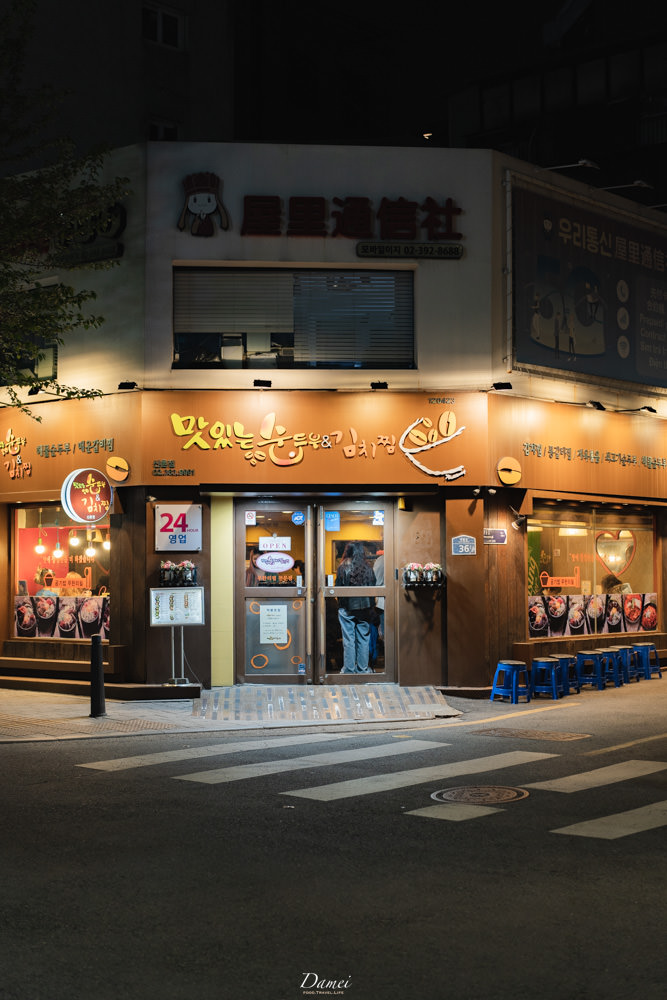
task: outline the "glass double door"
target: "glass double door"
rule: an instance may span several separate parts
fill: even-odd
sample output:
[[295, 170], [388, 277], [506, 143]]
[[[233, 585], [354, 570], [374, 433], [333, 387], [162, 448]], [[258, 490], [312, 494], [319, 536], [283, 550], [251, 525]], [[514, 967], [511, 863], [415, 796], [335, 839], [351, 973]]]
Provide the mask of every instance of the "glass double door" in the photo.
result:
[[394, 633], [393, 505], [389, 502], [357, 501], [336, 502], [250, 501], [237, 503], [235, 528], [236, 548], [236, 675], [238, 683], [324, 683], [395, 680]]

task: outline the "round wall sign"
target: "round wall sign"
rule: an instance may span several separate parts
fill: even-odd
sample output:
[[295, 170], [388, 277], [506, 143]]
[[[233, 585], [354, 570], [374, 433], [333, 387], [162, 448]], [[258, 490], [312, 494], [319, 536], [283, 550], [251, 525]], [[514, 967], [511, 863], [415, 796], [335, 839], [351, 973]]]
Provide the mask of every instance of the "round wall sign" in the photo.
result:
[[61, 490], [61, 500], [63, 508], [69, 518], [80, 523], [92, 523], [100, 521], [109, 515], [113, 494], [112, 486], [104, 473], [94, 469], [76, 469], [64, 481]]
[[286, 572], [293, 568], [294, 564], [294, 560], [288, 553], [277, 551], [268, 551], [260, 554], [255, 561], [257, 566], [262, 572], [274, 574], [278, 574]]

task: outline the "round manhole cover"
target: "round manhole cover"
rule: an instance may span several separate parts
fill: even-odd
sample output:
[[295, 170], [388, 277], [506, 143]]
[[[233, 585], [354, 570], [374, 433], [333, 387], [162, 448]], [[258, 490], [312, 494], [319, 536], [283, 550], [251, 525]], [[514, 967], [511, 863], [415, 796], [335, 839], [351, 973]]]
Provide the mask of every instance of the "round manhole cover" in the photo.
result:
[[520, 800], [529, 796], [529, 792], [520, 788], [501, 786], [462, 786], [438, 791], [430, 795], [433, 800], [444, 802], [463, 802], [479, 804], [500, 803], [506, 803]]

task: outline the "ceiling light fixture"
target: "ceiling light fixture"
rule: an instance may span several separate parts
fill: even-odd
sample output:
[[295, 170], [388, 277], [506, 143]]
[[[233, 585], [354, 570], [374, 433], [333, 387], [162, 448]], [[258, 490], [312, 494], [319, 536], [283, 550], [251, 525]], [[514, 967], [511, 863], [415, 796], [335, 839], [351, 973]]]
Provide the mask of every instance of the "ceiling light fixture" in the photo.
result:
[[370, 382], [370, 388], [375, 391], [376, 390], [388, 390], [388, 383], [381, 381]]
[[253, 386], [256, 388], [271, 388], [272, 384], [271, 380], [255, 379], [253, 382]]
[[589, 400], [587, 405], [596, 410], [601, 411], [605, 411], [606, 407], [600, 402], [596, 400]]
[[121, 381], [118, 385], [118, 390], [131, 390], [137, 388], [137, 383], [133, 381]]

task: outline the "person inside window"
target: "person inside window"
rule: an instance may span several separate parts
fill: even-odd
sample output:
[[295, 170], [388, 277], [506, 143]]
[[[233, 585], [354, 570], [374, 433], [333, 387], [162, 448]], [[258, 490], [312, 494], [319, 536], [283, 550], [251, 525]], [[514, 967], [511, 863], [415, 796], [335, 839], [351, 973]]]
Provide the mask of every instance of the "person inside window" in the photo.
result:
[[[372, 673], [369, 663], [369, 646], [374, 598], [367, 596], [338, 597], [338, 615], [341, 628], [343, 647], [343, 668], [341, 672], [345, 674], [358, 673]], [[372, 568], [366, 560], [362, 542], [352, 542], [347, 545], [336, 575], [336, 586], [347, 587], [371, 587], [376, 585], [375, 575]]]
[[632, 588], [630, 582], [623, 582], [613, 574], [610, 573], [602, 579], [601, 583], [602, 593], [611, 594], [619, 594], [632, 593]]

